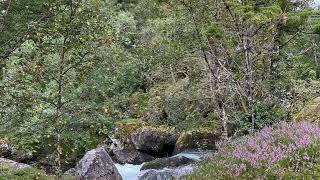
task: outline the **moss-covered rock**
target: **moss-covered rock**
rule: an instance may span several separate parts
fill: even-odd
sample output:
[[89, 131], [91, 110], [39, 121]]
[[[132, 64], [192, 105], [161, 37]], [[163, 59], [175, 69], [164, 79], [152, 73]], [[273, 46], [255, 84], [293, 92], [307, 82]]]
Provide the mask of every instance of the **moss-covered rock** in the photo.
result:
[[170, 156], [173, 152], [174, 148], [177, 138], [177, 136], [175, 132], [172, 128], [164, 126], [154, 127], [149, 127], [144, 127], [134, 133], [131, 134], [131, 139], [136, 149], [138, 150], [154, 156], [157, 157], [163, 157]]
[[177, 153], [190, 150], [199, 149], [215, 149], [215, 144], [219, 139], [221, 135], [221, 132], [219, 132], [215, 131], [210, 128], [198, 128], [185, 132], [181, 133], [176, 143], [174, 153]]
[[169, 168], [173, 168], [190, 164], [195, 163], [195, 160], [182, 156], [173, 156], [175, 157], [162, 158], [156, 159], [152, 161], [144, 163], [140, 170], [153, 169], [160, 169]]
[[301, 112], [299, 112], [295, 118], [296, 121], [307, 121], [316, 123], [320, 125], [320, 97], [318, 97], [310, 102], [307, 106], [305, 106]]
[[135, 119], [130, 119], [132, 120], [127, 120], [118, 122], [115, 130], [115, 138], [118, 142], [116, 146], [118, 149], [135, 150], [157, 157], [162, 157], [167, 156], [172, 154], [177, 138], [177, 134], [174, 128], [165, 125], [159, 126], [150, 125], [143, 121]]
[[144, 122], [138, 119], [128, 119], [126, 120], [121, 121], [117, 123], [116, 122], [116, 126], [114, 134], [114, 138], [118, 140], [120, 144], [123, 148], [132, 149], [134, 148], [134, 146], [131, 140], [131, 134], [144, 127], [148, 125]]
[[117, 162], [121, 164], [132, 164], [136, 165], [141, 164], [145, 162], [151, 161], [155, 159], [154, 157], [145, 153], [143, 153], [137, 150], [119, 149], [113, 151], [114, 155], [112, 158], [115, 162]]

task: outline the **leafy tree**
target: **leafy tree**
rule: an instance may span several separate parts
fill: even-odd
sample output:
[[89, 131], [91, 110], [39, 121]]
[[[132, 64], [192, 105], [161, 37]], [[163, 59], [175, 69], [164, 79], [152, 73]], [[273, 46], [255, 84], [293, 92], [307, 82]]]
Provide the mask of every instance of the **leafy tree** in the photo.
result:
[[41, 163], [41, 158], [48, 159], [43, 163], [49, 163], [60, 174], [61, 170], [73, 164], [88, 148], [93, 147], [104, 138], [109, 131], [111, 122], [105, 114], [103, 101], [90, 82], [90, 76], [106, 57], [100, 55], [112, 44], [115, 30], [112, 25], [114, 14], [114, 2], [96, 1], [56, 1], [50, 4], [50, 13], [54, 15], [50, 22], [39, 26], [36, 30], [36, 39], [28, 39], [9, 57], [5, 76], [2, 82], [4, 89], [4, 100], [2, 106], [3, 112], [1, 121], [7, 123], [1, 129], [3, 133], [8, 133], [12, 140], [16, 141], [23, 147], [33, 151]]

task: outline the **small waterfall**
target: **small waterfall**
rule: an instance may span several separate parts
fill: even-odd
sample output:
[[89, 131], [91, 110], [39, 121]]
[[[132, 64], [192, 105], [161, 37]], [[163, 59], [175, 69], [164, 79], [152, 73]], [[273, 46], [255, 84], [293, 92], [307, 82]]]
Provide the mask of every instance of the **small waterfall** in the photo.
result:
[[115, 164], [115, 165], [117, 168], [123, 179], [124, 180], [137, 180], [139, 176], [140, 172], [140, 168], [141, 168], [143, 164], [139, 165], [126, 164], [120, 165], [122, 164]]

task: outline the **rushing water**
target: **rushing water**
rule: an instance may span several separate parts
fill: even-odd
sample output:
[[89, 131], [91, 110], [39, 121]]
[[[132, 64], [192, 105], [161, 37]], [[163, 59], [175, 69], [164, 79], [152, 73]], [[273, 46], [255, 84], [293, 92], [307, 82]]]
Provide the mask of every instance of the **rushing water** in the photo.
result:
[[[147, 170], [145, 171], [140, 171], [140, 167], [141, 168], [143, 164], [139, 165], [125, 164], [123, 165], [119, 164], [115, 164], [117, 168], [123, 179], [124, 180], [138, 180], [139, 177], [144, 174]], [[195, 151], [193, 152], [183, 152], [176, 155], [174, 156], [182, 156], [199, 161], [204, 158], [209, 156], [213, 155], [214, 152], [212, 151]], [[166, 168], [162, 170], [156, 170], [159, 171], [172, 171], [179, 176], [180, 175], [186, 174], [192, 172], [194, 168], [192, 165], [188, 165], [190, 166], [185, 166], [173, 169], [168, 169]]]
[[124, 180], [137, 180], [140, 173], [140, 168], [142, 167], [142, 163], [141, 165], [123, 164], [125, 165], [117, 164], [115, 164], [115, 165], [117, 168], [123, 179]]

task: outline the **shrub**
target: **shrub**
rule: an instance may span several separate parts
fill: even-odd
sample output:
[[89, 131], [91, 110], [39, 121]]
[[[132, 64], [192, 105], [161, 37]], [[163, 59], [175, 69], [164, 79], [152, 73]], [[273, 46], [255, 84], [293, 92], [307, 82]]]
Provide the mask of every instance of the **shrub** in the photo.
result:
[[[283, 107], [276, 105], [272, 103], [262, 103], [260, 102], [255, 105], [254, 110], [255, 125], [255, 129], [259, 130], [266, 126], [269, 126], [280, 121], [281, 120], [286, 119], [288, 115], [288, 113]], [[237, 133], [241, 135], [243, 134], [247, 134], [252, 128], [251, 116], [246, 115], [244, 112], [240, 112], [233, 115], [230, 119], [230, 124], [233, 124], [236, 128], [237, 126]]]
[[209, 162], [205, 164], [193, 175], [188, 178], [190, 179], [274, 179], [289, 179], [307, 177], [315, 178], [320, 176], [320, 155], [319, 151], [320, 147], [320, 128], [308, 122], [290, 123], [282, 122], [270, 127], [265, 127], [259, 132], [252, 136], [248, 136], [234, 141], [225, 141], [218, 143], [218, 153]]

